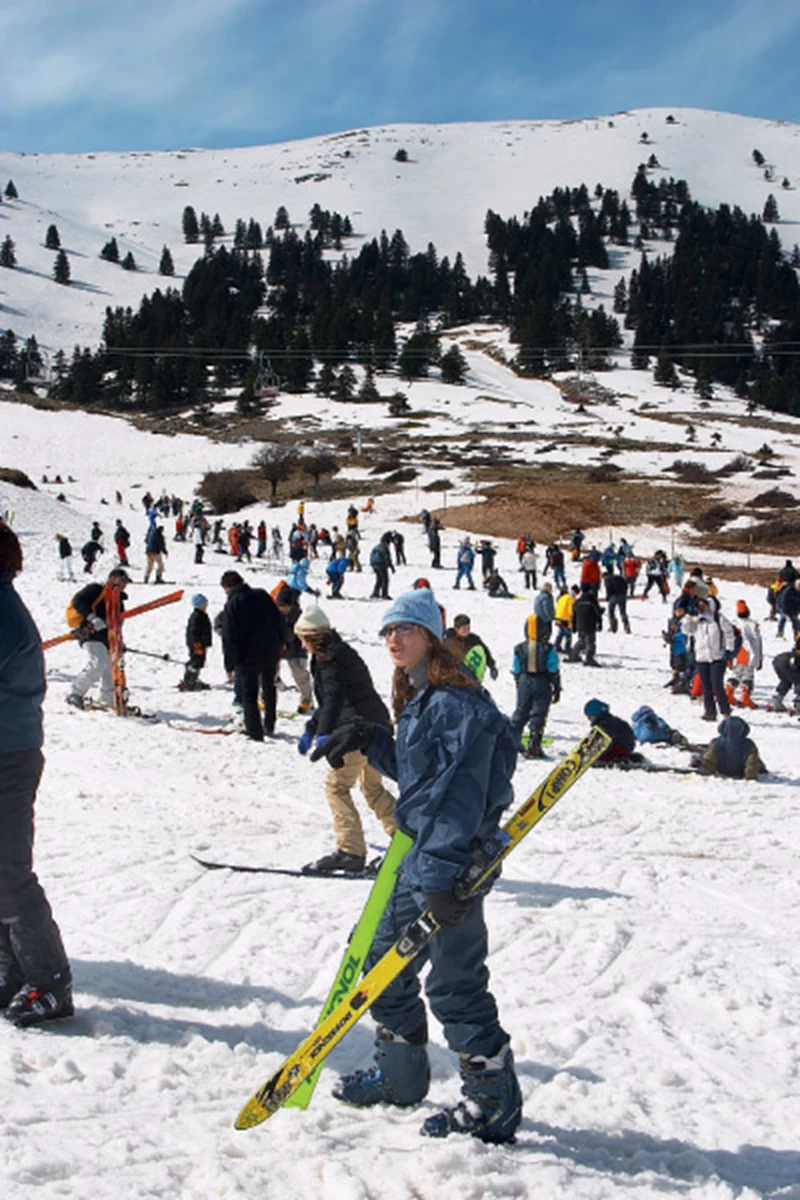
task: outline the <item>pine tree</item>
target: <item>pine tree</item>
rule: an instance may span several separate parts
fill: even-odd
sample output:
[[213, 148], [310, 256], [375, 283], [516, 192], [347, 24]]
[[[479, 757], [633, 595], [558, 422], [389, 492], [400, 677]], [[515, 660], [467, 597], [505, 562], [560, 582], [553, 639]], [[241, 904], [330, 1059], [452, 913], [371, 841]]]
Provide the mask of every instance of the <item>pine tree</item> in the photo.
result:
[[24, 380], [35, 379], [41, 376], [44, 370], [44, 362], [35, 335], [31, 335], [26, 341], [24, 349], [23, 358], [24, 367], [23, 376]]
[[401, 163], [408, 163], [408, 155], [407, 151], [403, 148], [399, 148], [396, 152], [394, 156], [394, 161]]
[[327, 397], [331, 397], [336, 387], [336, 374], [333, 366], [329, 361], [325, 361], [320, 369], [314, 390], [317, 395]]
[[0, 266], [12, 269], [16, 267], [17, 263], [15, 251], [15, 245], [10, 235], [7, 235], [0, 246]]
[[53, 271], [53, 277], [57, 283], [64, 285], [69, 285], [71, 277], [70, 265], [66, 254], [62, 248], [56, 256]]
[[59, 250], [61, 247], [60, 237], [56, 225], [51, 223], [47, 230], [45, 241], [45, 247], [50, 250]]
[[654, 370], [654, 381], [658, 384], [672, 388], [673, 390], [680, 386], [680, 382], [676, 370], [674, 363], [668, 353], [667, 349], [662, 346], [659, 352], [655, 369]]
[[765, 159], [763, 155], [757, 148], [752, 151], [752, 156], [753, 160], [757, 166], [761, 167], [765, 164]]
[[442, 357], [440, 366], [442, 382], [448, 384], [463, 384], [466, 378], [467, 362], [458, 344], [453, 344]]
[[164, 244], [159, 266], [159, 275], [173, 277], [175, 272], [174, 265], [171, 253], [168, 247]]
[[623, 275], [614, 288], [614, 297], [613, 310], [617, 313], [625, 313], [628, 305], [626, 280]]
[[212, 222], [212, 232], [215, 239], [224, 236], [225, 232], [219, 213], [218, 212], [214, 214]]
[[701, 363], [697, 371], [694, 387], [694, 392], [702, 399], [708, 400], [713, 399], [714, 395], [710, 365], [704, 359]]
[[298, 394], [306, 391], [313, 375], [314, 369], [310, 343], [305, 328], [299, 326], [289, 346], [290, 354], [286, 364], [286, 390], [293, 393]]
[[345, 364], [338, 376], [334, 393], [334, 399], [338, 401], [351, 401], [355, 394], [357, 379], [354, 371], [349, 365]]
[[778, 206], [776, 201], [774, 195], [770, 192], [765, 203], [762, 215], [762, 220], [766, 223], [776, 223], [780, 220]]
[[289, 229], [291, 224], [288, 211], [285, 206], [281, 205], [276, 212], [273, 224], [275, 229], [281, 229], [285, 230]]
[[130, 250], [126, 255], [121, 264], [123, 269], [127, 271], [136, 271], [137, 269], [135, 258]]
[[13, 180], [9, 179], [4, 192], [6, 198], [13, 200], [18, 199], [18, 193]]
[[199, 238], [199, 227], [195, 211], [192, 206], [186, 206], [183, 211], [182, 224], [184, 239], [187, 244], [194, 244], [198, 242]]
[[119, 248], [114, 236], [104, 246], [100, 253], [100, 257], [107, 261], [114, 263], [119, 263]]
[[17, 338], [13, 331], [8, 329], [0, 337], [0, 377], [7, 378], [13, 378], [16, 372], [18, 360]]
[[388, 407], [390, 415], [394, 417], [399, 417], [410, 411], [410, 405], [406, 394], [398, 390], [393, 393], [389, 398]]
[[355, 399], [360, 403], [373, 403], [381, 401], [380, 393], [375, 382], [372, 371], [368, 370]]

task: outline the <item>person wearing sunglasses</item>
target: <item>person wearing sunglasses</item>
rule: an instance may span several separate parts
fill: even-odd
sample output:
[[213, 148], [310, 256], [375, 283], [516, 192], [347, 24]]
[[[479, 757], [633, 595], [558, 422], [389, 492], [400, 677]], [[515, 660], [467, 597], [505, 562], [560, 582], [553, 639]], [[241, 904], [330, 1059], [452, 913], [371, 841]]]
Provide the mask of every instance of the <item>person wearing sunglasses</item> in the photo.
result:
[[474, 676], [443, 645], [440, 609], [430, 589], [422, 588], [401, 594], [384, 614], [381, 631], [393, 667], [394, 738], [386, 726], [359, 719], [337, 728], [312, 757], [325, 756], [335, 769], [354, 748], [364, 753], [373, 767], [399, 783], [394, 815], [399, 827], [413, 839], [368, 958], [366, 969], [374, 965], [421, 910], [431, 911], [441, 929], [426, 948], [371, 1006], [378, 1025], [373, 1066], [342, 1077], [333, 1091], [336, 1097], [360, 1108], [384, 1102], [405, 1107], [419, 1103], [427, 1093], [430, 1079], [427, 1049], [427, 1019], [418, 976], [426, 961], [430, 965], [425, 987], [431, 1011], [442, 1024], [449, 1047], [459, 1054], [463, 1101], [428, 1118], [420, 1129], [424, 1136], [443, 1137], [458, 1131], [492, 1143], [512, 1141], [520, 1122], [522, 1103], [508, 1036], [500, 1024], [496, 1001], [488, 989], [487, 938], [482, 895], [464, 899], [457, 894], [457, 883], [481, 842], [497, 833], [502, 812], [513, 800], [511, 780], [516, 764], [518, 739], [512, 726]]

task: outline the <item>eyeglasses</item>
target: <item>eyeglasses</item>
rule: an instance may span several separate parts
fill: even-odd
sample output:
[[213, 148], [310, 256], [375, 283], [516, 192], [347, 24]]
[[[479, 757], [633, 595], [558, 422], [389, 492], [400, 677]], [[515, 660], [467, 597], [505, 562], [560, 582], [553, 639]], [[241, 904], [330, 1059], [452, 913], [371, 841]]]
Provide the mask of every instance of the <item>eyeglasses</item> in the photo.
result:
[[405, 636], [415, 629], [416, 625], [411, 622], [400, 622], [387, 626], [380, 631], [380, 636], [386, 640], [394, 634]]

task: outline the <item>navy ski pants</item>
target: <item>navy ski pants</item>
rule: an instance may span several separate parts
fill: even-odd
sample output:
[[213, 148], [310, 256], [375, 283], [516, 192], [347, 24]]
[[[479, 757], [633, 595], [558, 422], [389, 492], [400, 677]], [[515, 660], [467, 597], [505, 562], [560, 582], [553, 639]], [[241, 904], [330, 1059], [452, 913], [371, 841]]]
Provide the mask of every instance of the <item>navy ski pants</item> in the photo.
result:
[[[374, 1019], [399, 1036], [409, 1037], [427, 1026], [425, 1008], [420, 995], [419, 973], [425, 964], [430, 963], [425, 989], [432, 1013], [443, 1026], [448, 1046], [456, 1052], [492, 1057], [509, 1038], [500, 1025], [495, 1000], [488, 990], [489, 972], [486, 963], [488, 944], [482, 898], [476, 898], [470, 913], [462, 923], [452, 928], [443, 928], [372, 1005]], [[379, 927], [365, 967], [368, 971], [395, 942], [402, 931], [425, 908], [424, 895], [400, 876]]]

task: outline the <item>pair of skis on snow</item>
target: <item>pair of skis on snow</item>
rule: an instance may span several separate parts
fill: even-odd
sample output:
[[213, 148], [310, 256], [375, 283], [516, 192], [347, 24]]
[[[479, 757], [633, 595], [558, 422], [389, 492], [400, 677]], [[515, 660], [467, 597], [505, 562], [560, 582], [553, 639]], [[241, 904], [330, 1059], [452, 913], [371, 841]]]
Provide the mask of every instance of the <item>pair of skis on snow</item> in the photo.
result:
[[[430, 911], [422, 912], [364, 977], [360, 977], [379, 922], [393, 889], [397, 872], [411, 841], [399, 832], [394, 837], [353, 934], [316, 1027], [243, 1107], [235, 1121], [236, 1129], [247, 1130], [263, 1122], [283, 1106], [307, 1108], [325, 1058], [410, 962], [420, 955], [441, 927]], [[458, 894], [464, 898], [474, 895], [531, 830], [611, 744], [611, 737], [595, 726], [569, 753], [559, 761], [495, 836], [485, 844], [459, 882]]]

